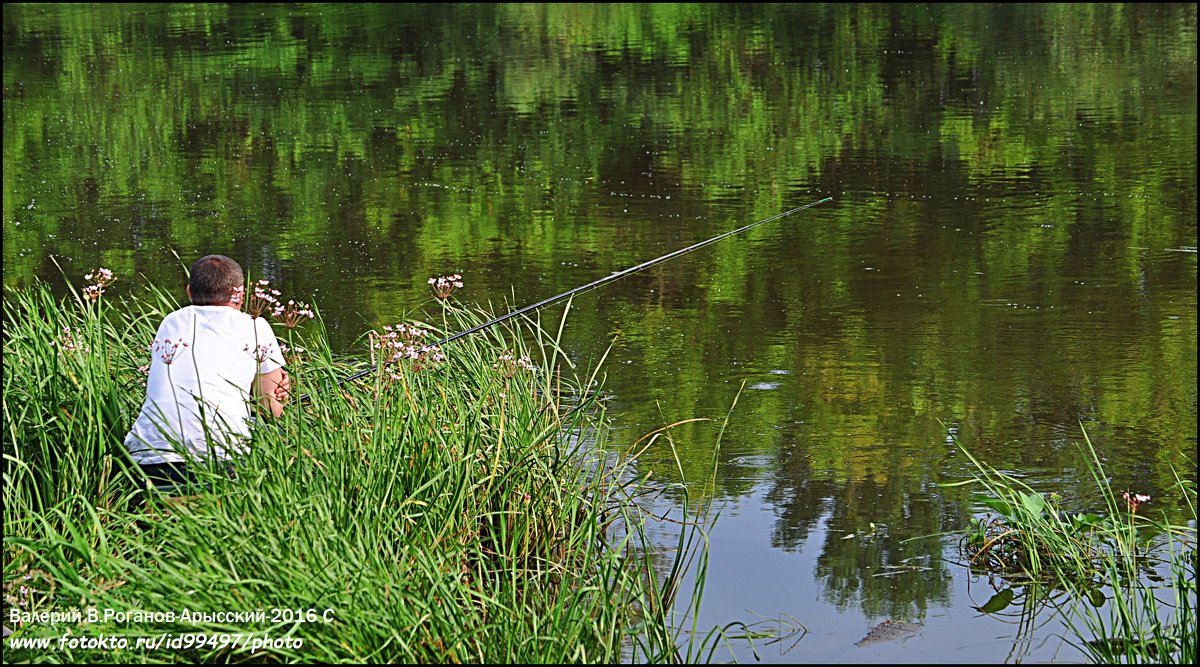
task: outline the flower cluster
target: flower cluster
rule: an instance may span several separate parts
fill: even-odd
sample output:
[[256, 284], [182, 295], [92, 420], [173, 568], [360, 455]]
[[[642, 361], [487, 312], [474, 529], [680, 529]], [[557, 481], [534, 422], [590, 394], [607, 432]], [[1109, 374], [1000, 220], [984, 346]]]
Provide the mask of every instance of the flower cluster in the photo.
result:
[[[445, 361], [445, 356], [438, 346], [426, 344], [421, 341], [430, 333], [417, 325], [396, 324], [398, 325], [385, 325], [383, 334], [370, 333], [372, 341], [371, 349], [372, 363], [376, 363], [374, 356], [376, 348], [380, 351], [380, 358], [384, 365], [398, 363], [403, 360], [410, 360], [413, 364], [414, 370], [418, 370], [423, 363]], [[391, 377], [399, 379], [397, 375], [393, 373]]]
[[68, 353], [79, 351], [82, 352], [87, 352], [89, 348], [86, 344], [81, 341], [75, 339], [74, 334], [70, 328], [65, 325], [62, 329], [62, 334], [59, 338], [58, 342], [61, 347], [61, 351]]
[[[254, 285], [253, 292], [247, 303], [246, 310], [251, 316], [257, 318], [269, 315], [275, 317], [288, 329], [292, 329], [296, 326], [305, 318], [311, 319], [315, 317], [315, 313], [309, 304], [292, 300], [282, 303], [280, 290], [270, 288], [270, 282], [265, 279], [261, 279]], [[235, 290], [231, 300], [234, 305], [240, 305], [245, 293], [245, 289], [238, 286]]]
[[519, 359], [511, 354], [506, 353], [500, 355], [493, 367], [502, 370], [507, 377], [512, 377], [519, 370], [523, 370], [535, 373], [537, 369], [528, 356], [523, 354]]
[[181, 348], [186, 348], [190, 345], [181, 338], [175, 341], [168, 339], [159, 340], [155, 339], [151, 346], [152, 354], [158, 356], [164, 363], [168, 365], [172, 364]]
[[428, 280], [435, 297], [441, 300], [445, 300], [457, 289], [463, 287], [462, 276], [459, 274], [447, 275], [449, 276], [432, 277]]
[[104, 268], [99, 268], [83, 276], [86, 281], [95, 281], [83, 289], [83, 293], [89, 300], [94, 301], [99, 299], [107, 286], [115, 282], [115, 277], [111, 270]]
[[260, 364], [272, 356], [273, 346], [269, 344], [260, 344], [253, 351], [248, 344], [244, 346], [243, 351], [250, 355]]
[[270, 288], [269, 280], [263, 279], [258, 281], [254, 288], [253, 294], [248, 301], [246, 310], [252, 317], [257, 318], [269, 312], [273, 313], [281, 312], [282, 308], [278, 298], [281, 294], [278, 290]]
[[[20, 565], [10, 580], [6, 580], [3, 584], [3, 592], [4, 602], [11, 607], [26, 608], [42, 602], [48, 597], [52, 595], [57, 587], [53, 578], [44, 571], [36, 569], [30, 571], [27, 565]], [[48, 585], [49, 590], [43, 590]]]
[[1126, 491], [1122, 496], [1128, 507], [1131, 512], [1136, 513], [1140, 505], [1148, 503], [1151, 499], [1151, 496], [1147, 494], [1137, 493], [1132, 494]]
[[304, 318], [312, 319], [316, 316], [310, 305], [306, 303], [289, 300], [286, 306], [279, 305], [272, 314], [283, 323], [286, 328], [292, 329]]
[[284, 357], [287, 364], [294, 365], [298, 363], [307, 351], [305, 347], [297, 346], [291, 349], [286, 343], [280, 342], [279, 344], [280, 352]]
[[[16, 607], [25, 607], [29, 604], [30, 590], [29, 586], [23, 583], [18, 589], [19, 597], [13, 599], [12, 602]], [[23, 576], [23, 581], [28, 581], [32, 579], [32, 575], [27, 574]]]

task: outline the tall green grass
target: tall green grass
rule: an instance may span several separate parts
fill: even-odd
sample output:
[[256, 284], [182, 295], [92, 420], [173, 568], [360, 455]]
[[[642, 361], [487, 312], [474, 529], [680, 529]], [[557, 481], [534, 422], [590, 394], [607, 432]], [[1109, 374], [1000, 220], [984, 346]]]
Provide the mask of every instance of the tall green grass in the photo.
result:
[[[211, 490], [183, 503], [169, 502], [140, 488], [120, 444], [144, 398], [141, 367], [159, 321], [179, 304], [154, 288], [122, 300], [55, 299], [45, 284], [6, 292], [4, 302], [4, 619], [18, 637], [54, 637], [56, 651], [6, 649], [6, 660], [106, 662], [198, 661], [409, 662], [660, 662], [681, 660], [680, 633], [670, 613], [686, 565], [704, 548], [695, 523], [681, 526], [680, 549], [661, 564], [643, 528], [648, 519], [635, 500], [649, 490], [610, 441], [594, 376], [570, 376], [556, 340], [533, 321], [493, 328], [452, 344], [443, 362], [382, 367], [355, 383], [339, 384], [352, 367], [334, 356], [320, 318], [291, 331], [276, 327], [282, 341], [305, 352], [289, 362], [294, 396], [307, 393], [312, 400], [290, 406], [281, 419], [256, 426], [251, 451], [237, 466], [237, 481], [200, 471]], [[176, 636], [174, 649], [73, 650], [57, 643], [64, 633], [74, 636]], [[11, 611], [97, 611], [99, 621], [11, 624]], [[463, 330], [487, 316], [448, 301], [438, 314], [443, 329]], [[499, 361], [504, 353], [534, 357], [534, 372]], [[156, 619], [103, 618], [105, 611], [158, 613]], [[266, 637], [289, 640], [253, 649], [250, 640]]]
[[[980, 522], [963, 538], [962, 549], [971, 567], [1006, 585], [982, 610], [986, 612], [998, 611], [1012, 598], [1014, 588], [1025, 587], [1052, 606], [1074, 638], [1068, 640], [1094, 663], [1194, 664], [1196, 659], [1196, 571], [1197, 561], [1196, 484], [1176, 476], [1176, 486], [1165, 491], [1170, 500], [1181, 499], [1192, 512], [1188, 525], [1172, 524], [1163, 513], [1156, 518], [1147, 505], [1131, 505], [1113, 491], [1095, 449], [1085, 431], [1082, 452], [1103, 507], [1100, 513], [1069, 512], [1060, 507], [1057, 496], [1041, 494], [1017, 478], [986, 465], [958, 444], [979, 471], [973, 480], [961, 483], [980, 485], [985, 492], [976, 498], [996, 514]], [[1046, 594], [1046, 589], [1064, 591], [1065, 595]]]

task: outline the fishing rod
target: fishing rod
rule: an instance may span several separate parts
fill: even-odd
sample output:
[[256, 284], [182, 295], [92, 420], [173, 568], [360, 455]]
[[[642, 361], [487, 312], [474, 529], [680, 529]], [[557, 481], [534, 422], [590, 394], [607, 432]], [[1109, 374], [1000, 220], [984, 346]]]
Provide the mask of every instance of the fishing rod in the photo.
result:
[[[761, 225], [775, 221], [832, 200], [832, 197], [826, 197], [817, 201], [779, 213], [667, 254], [615, 273], [586, 284], [526, 306], [443, 339], [432, 345], [439, 347], [518, 316], [553, 304], [569, 297], [591, 290], [629, 275], [659, 264]], [[372, 367], [353, 374], [338, 382], [338, 386], [357, 379], [376, 370]], [[305, 394], [298, 399], [302, 402], [309, 399], [309, 395]]]

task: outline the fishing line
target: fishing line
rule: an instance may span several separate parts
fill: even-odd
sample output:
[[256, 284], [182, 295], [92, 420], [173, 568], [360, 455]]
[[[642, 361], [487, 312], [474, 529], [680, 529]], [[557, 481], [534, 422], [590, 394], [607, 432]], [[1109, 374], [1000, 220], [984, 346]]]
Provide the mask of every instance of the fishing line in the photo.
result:
[[[573, 296], [592, 290], [619, 279], [707, 246], [729, 237], [746, 231], [758, 226], [776, 221], [802, 211], [832, 200], [832, 197], [826, 197], [817, 201], [779, 213], [645, 262], [614, 273], [586, 284], [526, 306], [438, 341], [432, 345], [440, 347], [464, 337], [526, 313], [548, 306]], [[376, 368], [372, 367], [353, 374], [338, 382], [337, 387], [371, 373]], [[298, 399], [303, 403], [311, 398], [306, 394]]]

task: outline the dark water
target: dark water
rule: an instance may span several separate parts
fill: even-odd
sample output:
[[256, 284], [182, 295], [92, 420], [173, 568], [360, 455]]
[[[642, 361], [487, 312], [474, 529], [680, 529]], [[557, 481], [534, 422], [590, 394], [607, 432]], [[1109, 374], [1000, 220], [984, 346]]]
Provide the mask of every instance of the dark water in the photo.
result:
[[[980, 458], [1083, 510], [1099, 503], [1078, 447], [1085, 427], [1116, 489], [1146, 491], [1177, 521], [1185, 516], [1169, 492], [1173, 467], [1194, 480], [1197, 413], [1196, 5], [782, 5], [545, 5], [52, 6], [4, 5], [4, 284], [25, 285], [35, 276], [63, 284], [52, 255], [75, 282], [96, 265], [114, 269], [126, 288], [143, 280], [182, 287], [182, 264], [210, 252], [226, 253], [295, 296], [316, 300], [340, 345], [429, 305], [428, 277], [461, 272], [465, 303], [527, 304], [742, 225], [830, 195], [834, 201], [701, 250], [576, 299], [562, 344], [584, 369], [611, 347], [605, 366], [617, 439], [628, 443], [661, 426], [697, 416], [713, 419], [673, 429], [674, 448], [661, 438], [638, 462], [664, 484], [688, 478], [694, 496], [719, 508], [701, 626], [792, 616], [810, 630], [795, 646], [759, 646], [763, 661], [926, 662], [1079, 660], [1054, 632], [975, 612], [994, 591], [950, 561], [954, 539], [904, 540], [963, 528], [978, 511], [965, 489], [938, 487], [968, 477], [972, 467], [947, 436], [951, 430]], [[909, 640], [855, 646], [884, 619], [924, 626]], [[712, 486], [714, 445], [728, 413]]]

